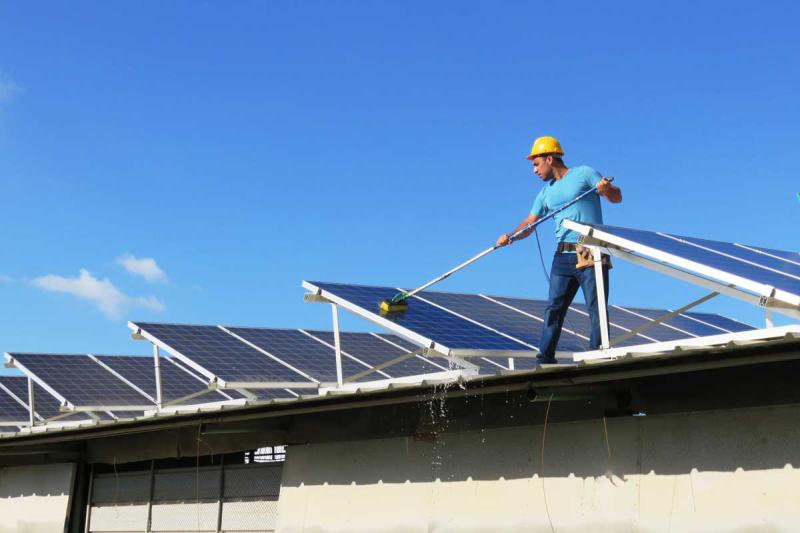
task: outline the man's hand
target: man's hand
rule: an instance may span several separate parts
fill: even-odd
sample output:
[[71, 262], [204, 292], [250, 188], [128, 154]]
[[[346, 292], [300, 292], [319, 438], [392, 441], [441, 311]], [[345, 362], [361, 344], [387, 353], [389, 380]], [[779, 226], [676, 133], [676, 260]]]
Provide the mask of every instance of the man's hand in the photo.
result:
[[611, 184], [608, 177], [603, 177], [601, 181], [597, 185], [597, 190], [600, 195], [606, 196], [610, 190]]
[[609, 180], [614, 178], [612, 177], [603, 177], [596, 187], [599, 194], [607, 199], [612, 203], [618, 203], [622, 201], [622, 194], [620, 189], [612, 184]]
[[497, 240], [495, 246], [499, 248], [508, 245], [512, 242], [509, 238], [507, 234], [502, 234]]

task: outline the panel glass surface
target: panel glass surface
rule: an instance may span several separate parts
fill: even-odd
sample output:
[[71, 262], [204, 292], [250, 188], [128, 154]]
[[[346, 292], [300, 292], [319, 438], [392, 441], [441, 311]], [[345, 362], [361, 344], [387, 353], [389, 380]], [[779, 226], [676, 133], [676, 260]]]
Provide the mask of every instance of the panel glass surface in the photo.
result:
[[[654, 232], [602, 225], [590, 225], [597, 229], [642, 245], [670, 254], [679, 258], [690, 260], [702, 265], [755, 282], [771, 286], [800, 297], [800, 280], [785, 273], [777, 273], [759, 266], [747, 263], [673, 239]], [[719, 248], [727, 244], [714, 241]], [[677, 237], [689, 241], [687, 237]], [[769, 263], [771, 268], [774, 263]], [[766, 264], [765, 260], [760, 263]]]
[[139, 406], [151, 404], [149, 400], [102, 367], [86, 355], [56, 354], [14, 354], [10, 354], [32, 373], [62, 395], [75, 406], [100, 406], [105, 405], [128, 406]]
[[[752, 330], [753, 328], [744, 324], [717, 315], [705, 313], [687, 313], [674, 316], [663, 323], [679, 330], [686, 331], [688, 335], [679, 336], [679, 338], [690, 336], [709, 336], [735, 332], [740, 331]], [[652, 320], [666, 313], [667, 311], [639, 308], [627, 308], [647, 317]]]
[[757, 250], [763, 253], [781, 258], [786, 261], [792, 262], [797, 265], [800, 265], [800, 253], [796, 252], [788, 251], [778, 250], [756, 246], [746, 245], [749, 247]]
[[694, 321], [702, 321], [723, 331], [719, 333], [733, 332], [748, 331], [756, 329], [752, 326], [730, 318], [721, 315], [709, 313], [687, 312], [682, 314], [683, 316], [691, 318]]
[[[419, 348], [412, 345], [407, 349], [399, 348], [373, 335], [366, 333], [340, 332], [340, 338], [342, 350], [364, 362], [369, 366], [376, 366], [405, 355]], [[425, 374], [443, 370], [414, 356], [413, 356], [406, 360], [383, 369], [384, 375], [378, 372], [374, 372], [359, 379], [356, 381], [367, 381], [383, 379], [387, 377], [398, 377]], [[332, 332], [326, 331], [309, 331], [310, 334], [332, 345], [334, 344], [334, 336]], [[390, 335], [386, 339], [400, 346], [404, 346], [401, 339]], [[358, 373], [363, 372], [367, 367], [359, 365]], [[344, 378], [355, 374], [344, 372]]]
[[[657, 341], [662, 342], [695, 337], [707, 334], [718, 334], [708, 332], [707, 327], [697, 323], [694, 328], [690, 328], [685, 330], [672, 324], [671, 320], [649, 328], [642, 332], [634, 344], [640, 344]], [[669, 311], [626, 307], [611, 305], [609, 309], [609, 319], [614, 323], [628, 330], [633, 330], [647, 324], [653, 319], [664, 315]], [[641, 338], [645, 338], [649, 340], [642, 341]], [[619, 344], [620, 347], [627, 344]], [[612, 339], [616, 336], [612, 335]]]
[[[414, 298], [409, 304], [408, 310], [403, 313], [392, 313], [383, 317], [403, 328], [416, 333], [452, 349], [521, 350], [531, 350], [529, 348], [445, 311]], [[363, 286], [332, 283], [310, 282], [316, 286], [346, 300], [379, 318], [379, 304], [382, 300], [391, 298], [398, 291], [390, 287]]]
[[[544, 300], [436, 292], [422, 292], [420, 297], [431, 304], [412, 297], [407, 314], [411, 315], [420, 307], [433, 322], [407, 320], [405, 324], [408, 329], [430, 340], [444, 344], [451, 348], [479, 349], [469, 345], [449, 345], [436, 335], [444, 330], [434, 322], [437, 318], [447, 323], [447, 331], [460, 327], [471, 333], [478, 328], [488, 331], [474, 321], [532, 345], [538, 346], [546, 307]], [[631, 338], [613, 345], [628, 346], [719, 334], [727, 331], [744, 331], [752, 327], [721, 316], [707, 313], [687, 313], [651, 327]], [[574, 301], [565, 320], [557, 351], [572, 352], [589, 350], [590, 325], [586, 305]], [[656, 318], [668, 314], [667, 310], [613, 306], [609, 306], [610, 334], [612, 340], [627, 334]], [[353, 295], [361, 307], [377, 295], [393, 292], [390, 288], [356, 286], [311, 282], [319, 287], [350, 302]], [[530, 367], [536, 364], [517, 357], [516, 368]], [[494, 372], [498, 367], [487, 366], [473, 357], [472, 362], [480, 365], [483, 370]], [[506, 358], [492, 358], [496, 362], [506, 367]], [[518, 350], [522, 345], [515, 343]], [[438, 312], [435, 316], [431, 308]], [[454, 313], [470, 319], [461, 318]]]
[[[63, 415], [60, 411], [60, 402], [48, 392], [39, 385], [34, 383], [35, 412], [45, 419]], [[5, 376], [1, 376], [0, 380], [9, 390], [27, 404], [28, 400], [28, 391], [27, 378], [10, 380]], [[68, 416], [70, 420], [87, 420], [91, 417], [85, 413], [74, 413]]]
[[[321, 382], [335, 382], [337, 378], [336, 371], [335, 351], [297, 330], [279, 329], [230, 327], [229, 330], [264, 350], [304, 372]], [[364, 366], [347, 357], [342, 357], [342, 367], [343, 375], [350, 375], [365, 370]]]
[[740, 261], [747, 261], [775, 271], [800, 280], [800, 264], [796, 264], [782, 259], [778, 257], [773, 257], [774, 253], [769, 255], [740, 246], [733, 243], [690, 237], [665, 234], [699, 247], [703, 247], [722, 254], [725, 254]]
[[136, 325], [172, 349], [223, 380], [233, 382], [275, 382], [310, 383], [307, 378], [265, 355], [215, 326], [179, 325], [172, 324], [138, 323]]
[[[7, 422], [26, 422], [29, 418], [29, 411], [15, 399], [9, 395], [7, 391], [0, 388], [0, 423]], [[21, 401], [27, 402], [27, 378], [23, 377], [9, 376], [3, 376], [0, 380], [0, 384], [5, 386], [7, 382], [15, 381], [19, 382], [14, 387], [15, 390], [24, 389], [26, 393], [25, 397], [20, 397]]]
[[[98, 359], [155, 399], [156, 393], [154, 362], [151, 356], [139, 356], [97, 355]], [[206, 383], [169, 362], [166, 357], [161, 357], [160, 371], [162, 386], [162, 402], [168, 402], [208, 389]], [[201, 400], [193, 398], [192, 403], [196, 403], [200, 401], [221, 401], [227, 399], [215, 391], [209, 391], [210, 395]]]
[[[538, 349], [540, 342], [541, 322], [484, 298], [471, 294], [449, 293], [431, 291], [421, 293], [420, 297], [424, 300], [434, 303], [460, 315], [519, 340], [518, 349], [529, 350]], [[565, 331], [562, 341], [569, 344], [571, 335]], [[412, 307], [415, 302], [408, 304]]]

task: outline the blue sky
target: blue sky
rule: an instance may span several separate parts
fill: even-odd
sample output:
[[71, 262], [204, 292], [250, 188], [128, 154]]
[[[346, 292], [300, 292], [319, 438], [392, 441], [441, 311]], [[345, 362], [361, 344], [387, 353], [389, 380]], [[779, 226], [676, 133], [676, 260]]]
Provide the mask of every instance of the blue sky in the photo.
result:
[[[417, 286], [486, 247], [525, 216], [540, 185], [524, 158], [534, 137], [547, 134], [561, 138], [569, 165], [588, 164], [617, 178], [625, 202], [604, 208], [607, 223], [796, 250], [800, 249], [797, 155], [800, 144], [800, 41], [795, 30], [800, 8], [793, 2], [767, 2], [756, 11], [747, 2], [564, 2], [546, 6], [535, 2], [277, 2], [5, 3], [0, 7], [0, 178], [2, 185], [0, 351], [147, 353], [147, 345], [129, 340], [126, 320], [330, 328], [328, 308], [302, 302], [301, 279]], [[491, 255], [438, 286], [444, 290], [545, 297], [547, 287], [533, 239]], [[704, 291], [619, 262], [612, 275], [611, 300], [619, 304], [674, 308], [702, 295]], [[721, 297], [703, 307], [757, 324], [764, 319], [756, 309]], [[554, 241], [551, 225], [541, 234], [548, 265]], [[344, 326], [362, 330], [369, 325], [349, 318]]]

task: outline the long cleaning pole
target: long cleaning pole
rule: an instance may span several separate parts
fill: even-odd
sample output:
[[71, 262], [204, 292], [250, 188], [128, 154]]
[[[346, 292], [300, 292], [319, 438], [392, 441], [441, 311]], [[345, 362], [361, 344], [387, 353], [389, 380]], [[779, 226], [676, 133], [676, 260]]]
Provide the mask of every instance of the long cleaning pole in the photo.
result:
[[[481, 258], [496, 250], [500, 246], [494, 245], [455, 267], [445, 273], [417, 288], [409, 292], [401, 292], [397, 294], [392, 298], [391, 303], [397, 303], [403, 301], [437, 283]], [[598, 192], [595, 186], [567, 203], [536, 221], [520, 229], [509, 236], [509, 240], [513, 240], [525, 232], [534, 229], [540, 224], [579, 201], [593, 192]], [[605, 179], [609, 182], [613, 182], [613, 176]]]

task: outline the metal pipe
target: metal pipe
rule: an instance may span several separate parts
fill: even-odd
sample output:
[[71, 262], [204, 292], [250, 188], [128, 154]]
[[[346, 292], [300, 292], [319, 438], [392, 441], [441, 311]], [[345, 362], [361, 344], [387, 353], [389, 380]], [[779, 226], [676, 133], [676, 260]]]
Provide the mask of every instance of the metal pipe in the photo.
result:
[[334, 303], [335, 304], [331, 304], [334, 340], [337, 381], [337, 384], [340, 388], [343, 384], [343, 378], [341, 356], [341, 348], [338, 311], [338, 305]]
[[154, 370], [155, 374], [156, 396], [156, 408], [159, 412], [162, 408], [162, 387], [160, 367], [160, 354], [158, 346], [154, 343], [153, 346]]
[[597, 302], [600, 323], [601, 343], [601, 348], [605, 350], [610, 348], [606, 299], [606, 292], [602, 262], [602, 253], [597, 246], [590, 247], [593, 254], [595, 276], [596, 280]]
[[28, 377], [28, 395], [29, 417], [29, 424], [32, 428], [35, 424], [35, 396], [34, 383], [30, 377]]

